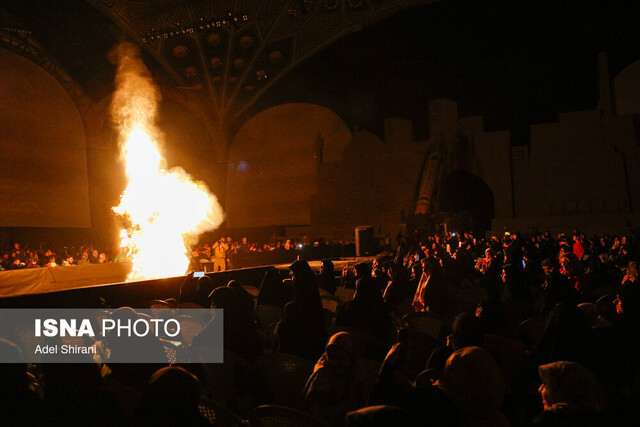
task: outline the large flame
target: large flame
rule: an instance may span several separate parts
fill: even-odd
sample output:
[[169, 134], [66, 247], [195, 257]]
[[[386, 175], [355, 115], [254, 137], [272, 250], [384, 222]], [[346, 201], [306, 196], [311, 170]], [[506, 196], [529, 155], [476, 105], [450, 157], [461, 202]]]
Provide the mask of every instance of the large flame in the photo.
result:
[[136, 47], [129, 43], [122, 43], [112, 53], [112, 60], [117, 64], [116, 85], [111, 111], [120, 135], [121, 151], [125, 161], [128, 185], [121, 197], [120, 206], [113, 208], [114, 212], [122, 217], [128, 225], [121, 233], [121, 245], [134, 264], [127, 280], [140, 280], [184, 275], [189, 265], [188, 253], [189, 246], [198, 235], [219, 226], [223, 219], [223, 212], [216, 198], [203, 182], [196, 182], [181, 168], [164, 169], [166, 163], [156, 143], [162, 135], [155, 126], [155, 120], [159, 95]]

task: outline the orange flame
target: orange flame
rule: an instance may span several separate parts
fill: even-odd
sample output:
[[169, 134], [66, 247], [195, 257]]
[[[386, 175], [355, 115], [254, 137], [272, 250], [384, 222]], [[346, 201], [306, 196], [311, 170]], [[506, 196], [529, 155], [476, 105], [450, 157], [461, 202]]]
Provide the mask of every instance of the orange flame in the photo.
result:
[[133, 266], [127, 280], [141, 280], [184, 275], [189, 265], [188, 253], [190, 244], [203, 232], [214, 229], [220, 225], [224, 215], [216, 197], [210, 192], [205, 183], [193, 180], [182, 168], [176, 167], [169, 170], [164, 170], [165, 162], [156, 142], [161, 134], [155, 126], [155, 120], [159, 95], [136, 47], [128, 42], [118, 46], [112, 53], [113, 60], [117, 63], [116, 90], [112, 103], [112, 115], [117, 125], [122, 142], [121, 151], [125, 160], [128, 185], [121, 197], [120, 205], [113, 208], [114, 212], [127, 220], [130, 226], [121, 232], [121, 245], [132, 260]]

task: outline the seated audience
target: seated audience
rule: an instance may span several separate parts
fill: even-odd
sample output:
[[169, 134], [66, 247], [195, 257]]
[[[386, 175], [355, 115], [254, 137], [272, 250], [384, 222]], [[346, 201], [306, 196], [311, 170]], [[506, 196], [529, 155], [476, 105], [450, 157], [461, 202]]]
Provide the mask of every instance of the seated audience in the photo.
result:
[[501, 371], [492, 356], [482, 348], [470, 346], [457, 350], [448, 358], [442, 377], [435, 383], [457, 406], [463, 414], [464, 425], [475, 426], [506, 426], [511, 425], [505, 415], [500, 412], [504, 398], [505, 386]]
[[[244, 290], [239, 290], [230, 282], [231, 286], [219, 287], [212, 291], [209, 297], [211, 304], [211, 308], [219, 308], [224, 310], [223, 336], [224, 348], [247, 361], [252, 362], [263, 354], [262, 343], [256, 329], [253, 312], [253, 299], [248, 299]], [[212, 319], [198, 335], [193, 338], [192, 346], [196, 352], [204, 348], [214, 340], [215, 334], [214, 319]]]
[[324, 260], [326, 261], [322, 261], [319, 274], [317, 275], [317, 279], [318, 287], [325, 290], [331, 294], [335, 294], [336, 289], [337, 285], [334, 270], [334, 266], [333, 262], [329, 260]]
[[198, 404], [200, 399], [201, 389], [199, 380], [186, 369], [178, 367], [166, 367], [159, 370], [152, 375], [143, 393], [135, 413], [135, 424], [145, 426], [175, 426], [179, 425], [200, 426], [210, 426], [210, 422], [199, 414]]
[[356, 283], [356, 291], [353, 300], [347, 302], [338, 309], [335, 322], [336, 326], [345, 326], [359, 329], [367, 332], [378, 339], [383, 342], [395, 331], [388, 309], [376, 285], [375, 280], [371, 277], [360, 277]]
[[533, 420], [532, 425], [539, 426], [603, 426], [612, 425], [603, 412], [604, 402], [600, 385], [596, 377], [587, 369], [579, 363], [564, 361], [559, 361], [539, 366], [539, 373], [542, 383], [539, 388], [544, 410]]
[[277, 324], [275, 332], [275, 349], [280, 352], [291, 353], [310, 360], [316, 360], [323, 352], [327, 337], [324, 313], [318, 290], [313, 272], [306, 261], [298, 261], [289, 266], [293, 276], [293, 290], [292, 301], [285, 305], [282, 318]]
[[[252, 277], [258, 270], [185, 279], [181, 288], [155, 298], [170, 301], [168, 313], [181, 314], [179, 306], [196, 304], [224, 309], [223, 339], [227, 357], [213, 380], [211, 366], [194, 363], [188, 366], [200, 379], [180, 367], [167, 368], [167, 342], [154, 337], [131, 340], [109, 335], [100, 344], [101, 365], [39, 365], [3, 364], [0, 368], [0, 404], [5, 424], [206, 425], [198, 410], [202, 382], [206, 394], [244, 417], [255, 405], [272, 403], [270, 393], [258, 392], [265, 389], [261, 356], [272, 351], [292, 353], [310, 361], [289, 368], [308, 374], [312, 362], [317, 363], [304, 388], [291, 373], [298, 394], [304, 394], [307, 412], [331, 425], [423, 425], [507, 425], [507, 418], [515, 425], [628, 425], [639, 419], [638, 382], [640, 375], [640, 296], [636, 268], [640, 250], [635, 236], [593, 236], [588, 239], [574, 229], [575, 241], [546, 232], [523, 237], [516, 232], [484, 239], [470, 233], [429, 234], [415, 230], [397, 237], [400, 244], [393, 264], [384, 253], [375, 259], [373, 274], [366, 259], [352, 268], [346, 267], [343, 284], [357, 289], [352, 300], [337, 306], [336, 326], [353, 332], [333, 335], [327, 344], [329, 317], [325, 315], [318, 286], [333, 294], [337, 285], [332, 272], [336, 264], [349, 265], [347, 261], [324, 261], [318, 277], [303, 258], [350, 256], [354, 243], [326, 243], [324, 239], [234, 243], [230, 237], [230, 265], [277, 265], [289, 261], [292, 279], [283, 280], [275, 267], [267, 268], [263, 277]], [[113, 252], [93, 246], [18, 243], [1, 249], [1, 269], [58, 267], [56, 260], [64, 260], [64, 265], [110, 262]], [[436, 313], [439, 321], [455, 320], [446, 346], [436, 338], [421, 354], [419, 342], [400, 331], [395, 346], [390, 339], [403, 314], [415, 310]], [[240, 279], [260, 288], [256, 303], [284, 308], [276, 330], [255, 323], [253, 296], [235, 279], [220, 287], [221, 277]], [[179, 345], [178, 351], [196, 361], [200, 350], [215, 339], [213, 319], [193, 340], [193, 346]], [[24, 337], [3, 332], [13, 343], [0, 339], [0, 354], [20, 355], [29, 346]], [[388, 352], [381, 368], [371, 355], [355, 354], [369, 334], [379, 339], [377, 355]], [[135, 321], [145, 316], [123, 306], [112, 313], [114, 319]], [[112, 363], [123, 353], [142, 361], [151, 355], [163, 363]], [[197, 261], [211, 257], [211, 245], [205, 242], [192, 248]], [[394, 326], [388, 309], [397, 307]], [[223, 417], [216, 411], [216, 424], [224, 425]], [[541, 400], [535, 391], [542, 378]], [[431, 368], [412, 379], [423, 366]], [[27, 274], [2, 271], [0, 275]], [[101, 306], [120, 299], [115, 296]]]
[[303, 390], [305, 403], [309, 412], [317, 418], [323, 421], [328, 425], [342, 425], [347, 412], [357, 409], [363, 406], [366, 400], [363, 394], [364, 379], [352, 341], [348, 333], [341, 332], [332, 336], [327, 344], [325, 352], [315, 365], [313, 372]]

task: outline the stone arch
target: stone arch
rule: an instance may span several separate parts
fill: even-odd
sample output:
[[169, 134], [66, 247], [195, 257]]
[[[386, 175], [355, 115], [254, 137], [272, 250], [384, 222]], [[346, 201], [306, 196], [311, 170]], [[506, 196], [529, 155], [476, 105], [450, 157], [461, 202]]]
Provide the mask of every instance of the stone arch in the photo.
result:
[[0, 150], [2, 154], [2, 169], [0, 173], [0, 226], [23, 227], [53, 227], [86, 228], [90, 226], [86, 156], [86, 140], [83, 121], [76, 104], [62, 85], [47, 71], [27, 58], [14, 52], [0, 48], [0, 80], [2, 84], [0, 90]]
[[444, 178], [438, 190], [438, 210], [447, 222], [449, 231], [464, 231], [470, 229], [477, 233], [483, 233], [491, 228], [491, 221], [495, 216], [495, 205], [493, 192], [487, 184], [479, 177], [469, 172], [462, 170], [456, 170]]
[[332, 163], [341, 161], [344, 148], [352, 138], [351, 133], [341, 118], [328, 108], [306, 103], [291, 103], [270, 108], [253, 117], [241, 127], [230, 146], [227, 176], [226, 206], [228, 224], [232, 227], [260, 227], [274, 225], [302, 225], [310, 223], [310, 197], [317, 193], [317, 164], [322, 163]]

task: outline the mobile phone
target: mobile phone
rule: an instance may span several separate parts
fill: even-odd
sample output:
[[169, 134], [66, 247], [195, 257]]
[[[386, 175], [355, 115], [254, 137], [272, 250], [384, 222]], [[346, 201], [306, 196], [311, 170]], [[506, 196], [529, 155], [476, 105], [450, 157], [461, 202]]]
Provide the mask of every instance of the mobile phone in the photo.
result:
[[194, 272], [193, 277], [196, 278], [202, 277], [206, 274], [205, 273], [204, 271], [197, 271], [199, 272]]

